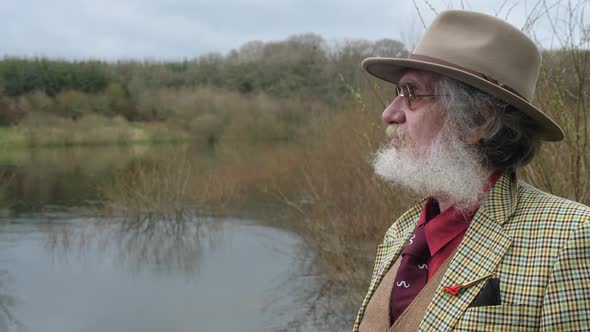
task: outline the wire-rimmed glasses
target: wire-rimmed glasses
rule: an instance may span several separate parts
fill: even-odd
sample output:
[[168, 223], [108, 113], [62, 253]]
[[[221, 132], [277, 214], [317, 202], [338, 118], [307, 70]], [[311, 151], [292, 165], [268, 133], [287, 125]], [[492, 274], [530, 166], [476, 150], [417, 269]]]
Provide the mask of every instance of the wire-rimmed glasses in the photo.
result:
[[417, 99], [417, 98], [428, 97], [446, 96], [447, 95], [435, 94], [415, 94], [413, 90], [414, 89], [411, 85], [404, 83], [397, 85], [395, 89], [396, 97], [399, 96], [403, 97], [406, 101], [408, 105], [409, 108], [411, 108], [411, 102]]

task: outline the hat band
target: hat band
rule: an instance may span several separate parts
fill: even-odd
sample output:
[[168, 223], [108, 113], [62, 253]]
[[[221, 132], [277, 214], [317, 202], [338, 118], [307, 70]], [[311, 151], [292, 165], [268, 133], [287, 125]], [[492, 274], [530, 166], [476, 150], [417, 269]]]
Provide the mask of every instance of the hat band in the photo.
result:
[[466, 72], [484, 79], [498, 86], [499, 87], [509, 91], [514, 94], [526, 100], [522, 95], [515, 90], [508, 86], [484, 74], [452, 63], [436, 58], [428, 56], [413, 53], [409, 55], [409, 59], [421, 61], [428, 62], [454, 68]]

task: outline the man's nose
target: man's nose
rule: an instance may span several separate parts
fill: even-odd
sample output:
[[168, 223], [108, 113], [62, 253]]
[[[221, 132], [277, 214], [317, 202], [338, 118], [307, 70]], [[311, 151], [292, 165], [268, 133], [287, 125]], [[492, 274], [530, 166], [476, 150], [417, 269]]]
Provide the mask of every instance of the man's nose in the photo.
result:
[[382, 117], [383, 121], [388, 124], [395, 123], [399, 124], [405, 122], [405, 115], [402, 110], [403, 104], [403, 97], [397, 96], [387, 107], [383, 112]]

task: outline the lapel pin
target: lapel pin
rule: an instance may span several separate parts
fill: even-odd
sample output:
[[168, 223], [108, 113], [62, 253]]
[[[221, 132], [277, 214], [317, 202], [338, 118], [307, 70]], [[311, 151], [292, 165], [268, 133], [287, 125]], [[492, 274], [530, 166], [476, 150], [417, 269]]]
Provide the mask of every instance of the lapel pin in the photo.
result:
[[459, 292], [462, 289], [470, 287], [475, 284], [479, 282], [490, 278], [495, 275], [496, 271], [491, 273], [483, 276], [474, 280], [467, 282], [463, 284], [458, 284], [451, 286], [445, 286], [444, 289], [445, 292], [448, 293], [453, 296], [456, 296]]

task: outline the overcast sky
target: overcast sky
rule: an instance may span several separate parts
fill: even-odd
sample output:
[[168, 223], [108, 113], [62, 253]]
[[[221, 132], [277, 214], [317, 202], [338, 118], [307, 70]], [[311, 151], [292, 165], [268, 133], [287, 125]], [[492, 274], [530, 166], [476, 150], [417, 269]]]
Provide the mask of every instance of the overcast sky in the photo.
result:
[[[424, 29], [413, 1], [407, 0], [147, 0], [0, 0], [0, 28], [2, 39], [0, 46], [0, 56], [41, 56], [54, 58], [83, 59], [89, 58], [106, 60], [127, 59], [174, 60], [196, 57], [211, 52], [219, 52], [224, 54], [248, 41], [257, 40], [282, 40], [291, 35], [312, 32], [322, 35], [329, 43], [349, 38], [362, 38], [372, 40], [391, 37], [410, 45]], [[521, 29], [525, 21], [526, 14], [537, 1], [522, 1], [507, 1], [500, 17], [504, 18], [513, 4], [517, 3], [506, 19]], [[464, 0], [468, 9], [495, 14], [503, 1], [473, 0]], [[451, 7], [460, 10], [462, 1], [429, 0], [437, 12]], [[415, 0], [427, 25], [435, 15], [425, 1]], [[534, 30], [541, 36], [543, 45], [549, 45], [548, 25], [541, 19]]]

